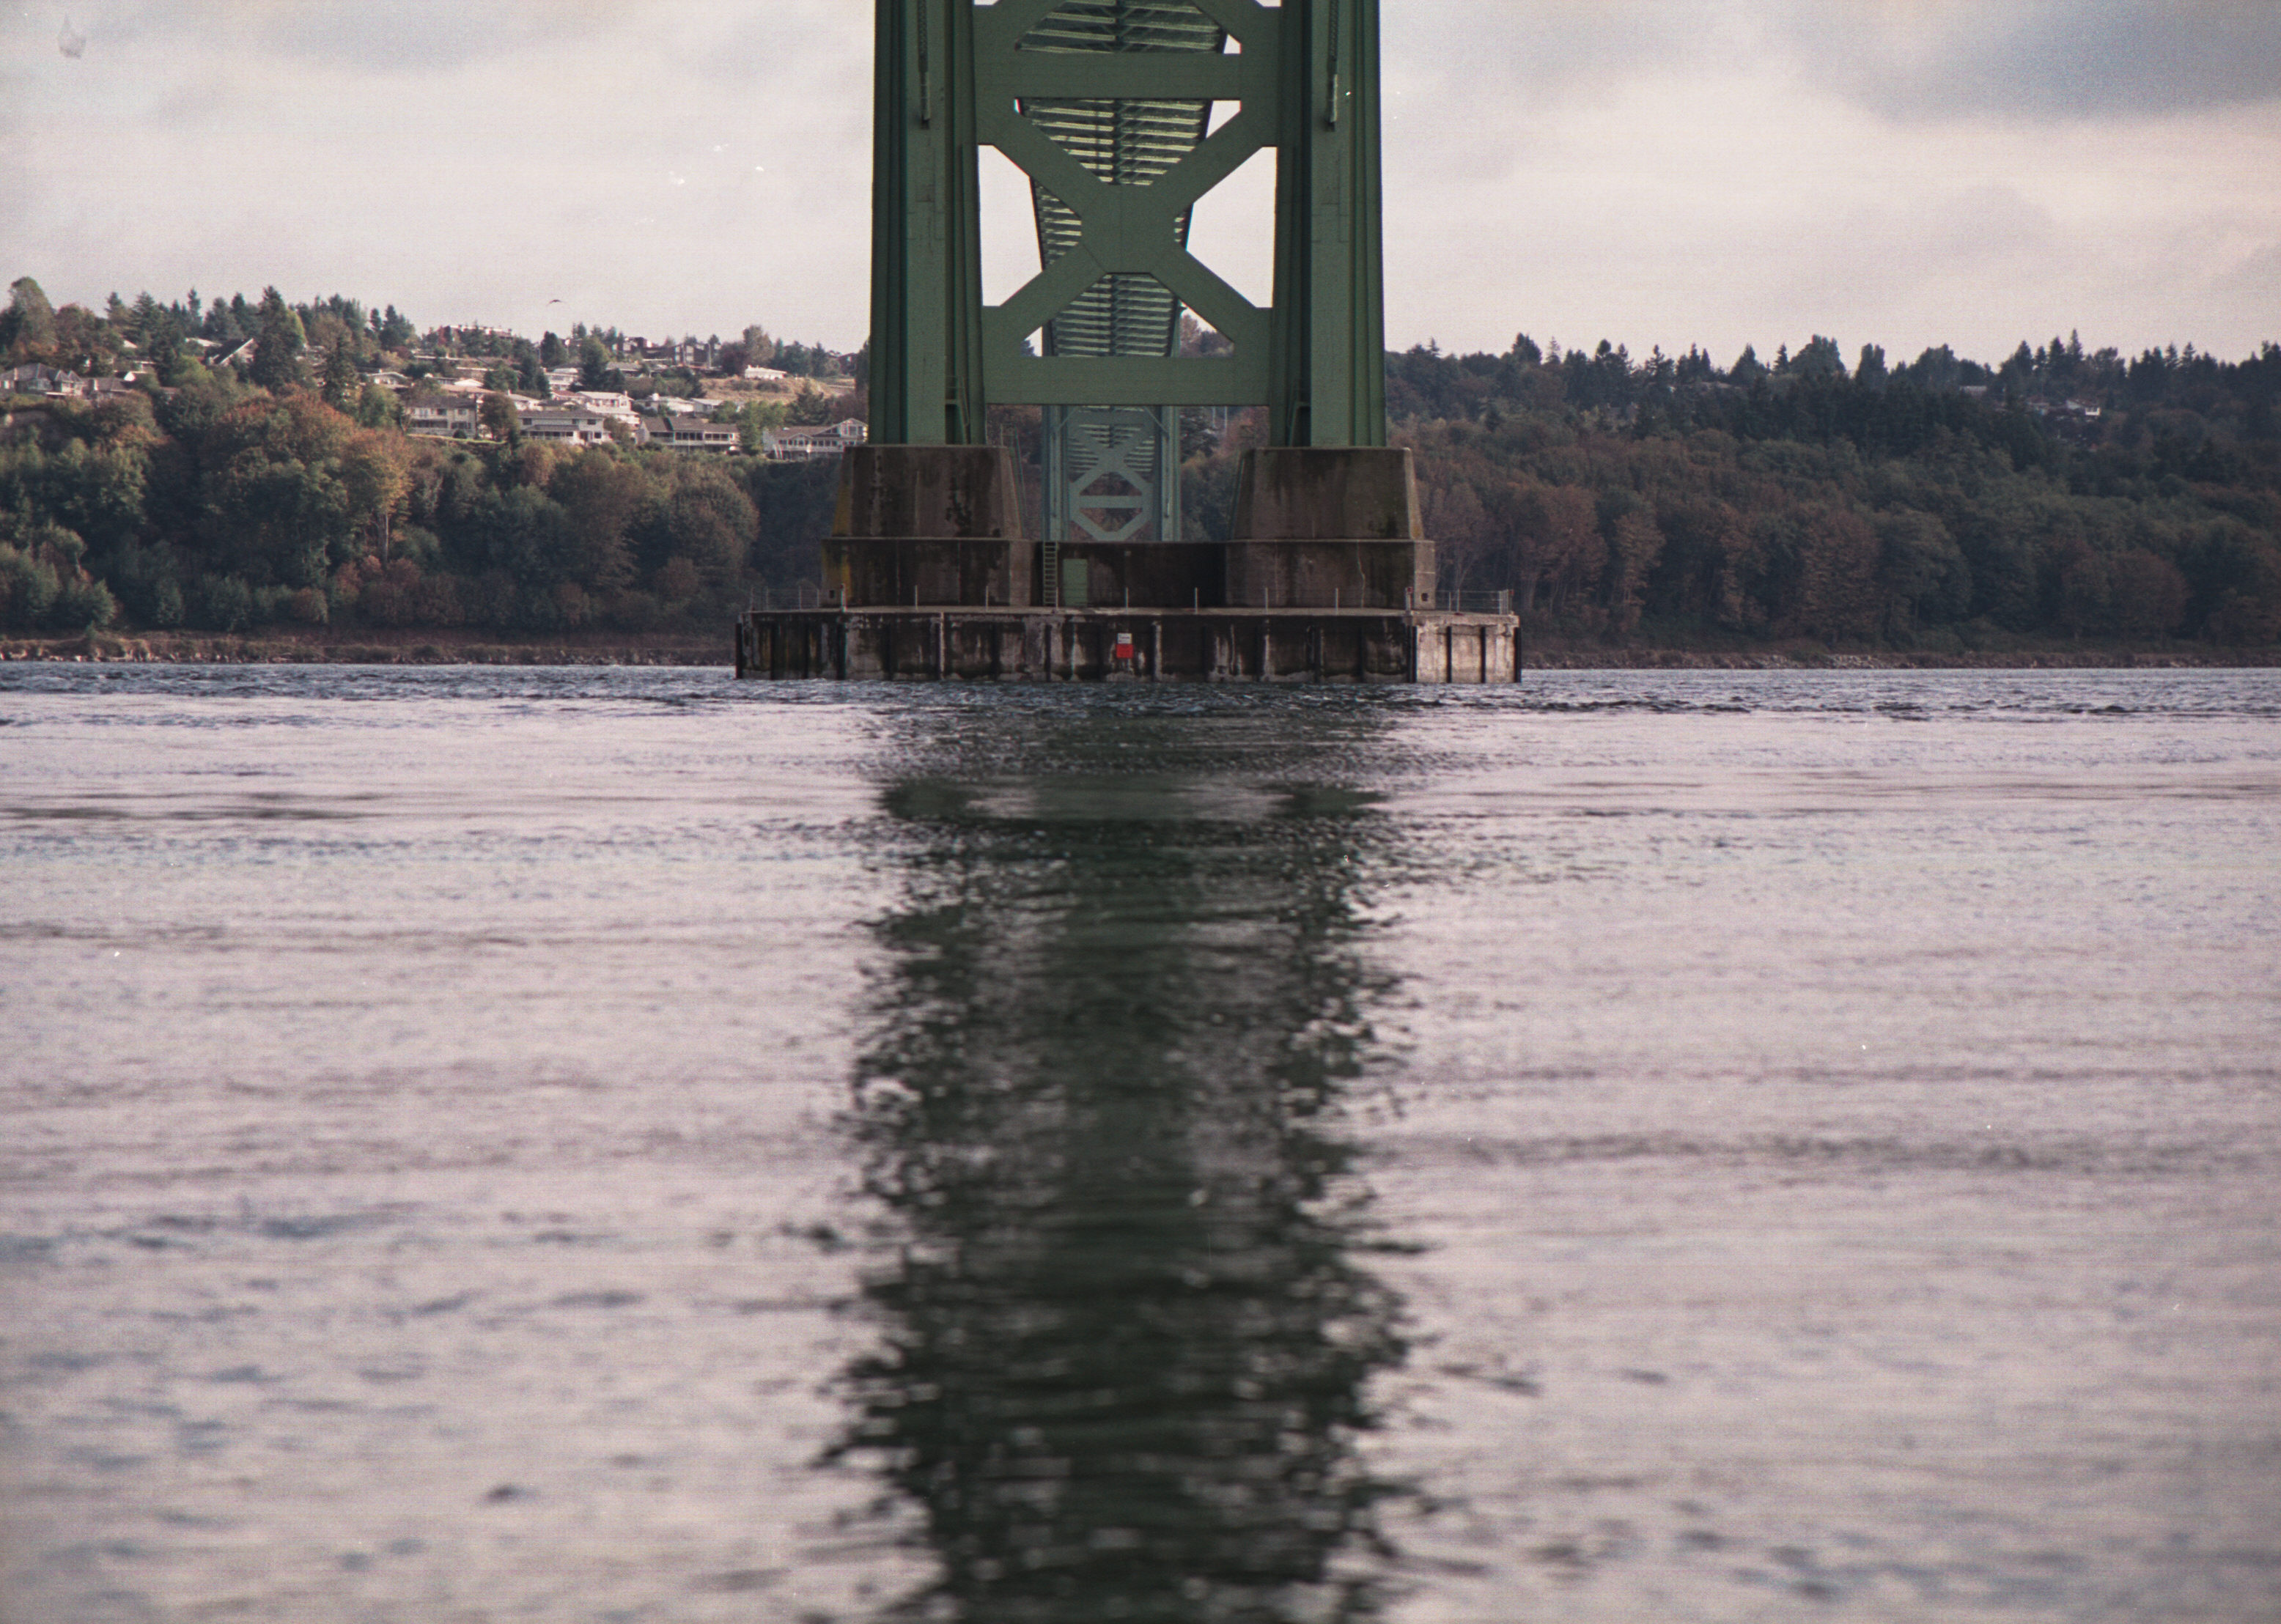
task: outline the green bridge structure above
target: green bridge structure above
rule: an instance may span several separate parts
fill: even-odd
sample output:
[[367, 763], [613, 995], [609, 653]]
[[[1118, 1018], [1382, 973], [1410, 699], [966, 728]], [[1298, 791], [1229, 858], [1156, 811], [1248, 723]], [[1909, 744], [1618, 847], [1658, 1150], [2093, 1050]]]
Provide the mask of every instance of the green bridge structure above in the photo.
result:
[[[1378, 0], [877, 0], [870, 442], [847, 452], [819, 607], [748, 613], [738, 629], [740, 676], [1501, 681], [1519, 674], [1518, 623], [1501, 607], [1471, 615], [1435, 602], [1434, 545], [1422, 533], [1409, 452], [1386, 446]], [[1190, 249], [1195, 205], [1263, 151], [1276, 161], [1272, 298], [1257, 306]], [[1179, 491], [1181, 413], [1196, 407], [1264, 408], [1265, 444], [1244, 452], [1226, 539], [1183, 537]], [[1028, 179], [1039, 249], [1036, 274], [995, 305], [983, 298], [980, 159], [994, 148]], [[1023, 470], [989, 433], [994, 406], [1040, 407], [1042, 534], [1025, 536]], [[1183, 354], [1187, 314], [1226, 342]]]

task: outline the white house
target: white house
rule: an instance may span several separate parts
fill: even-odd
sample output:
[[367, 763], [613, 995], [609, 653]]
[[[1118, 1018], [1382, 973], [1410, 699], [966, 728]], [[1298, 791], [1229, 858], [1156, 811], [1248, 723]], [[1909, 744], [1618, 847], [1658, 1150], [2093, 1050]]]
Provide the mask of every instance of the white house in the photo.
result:
[[619, 391], [573, 391], [573, 398], [579, 406], [607, 417], [614, 417], [630, 423], [637, 421], [639, 415], [628, 394]]
[[407, 432], [415, 435], [459, 438], [479, 437], [478, 401], [471, 397], [452, 397], [407, 403], [405, 408], [405, 425]]
[[[675, 449], [732, 452], [738, 449], [740, 437], [736, 425], [718, 424], [679, 415], [661, 420], [667, 427], [664, 441]], [[660, 438], [655, 422], [651, 431], [653, 438]]]
[[789, 427], [762, 430], [763, 453], [774, 460], [794, 460], [839, 456], [848, 447], [865, 443], [868, 429], [861, 420], [850, 418], [835, 425]]
[[523, 415], [522, 427], [525, 437], [585, 445], [607, 444], [610, 439], [607, 419], [596, 413], [576, 410], [540, 410]]

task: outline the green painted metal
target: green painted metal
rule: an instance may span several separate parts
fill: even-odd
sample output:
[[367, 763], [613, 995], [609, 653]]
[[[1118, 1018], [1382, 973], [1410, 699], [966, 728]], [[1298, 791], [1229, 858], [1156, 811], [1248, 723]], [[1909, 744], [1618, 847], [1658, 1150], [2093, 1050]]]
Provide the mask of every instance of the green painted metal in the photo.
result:
[[981, 282], [973, 90], [973, 11], [971, 0], [878, 0], [876, 41], [871, 439], [883, 444], [981, 444], [986, 432], [981, 360]]
[[[986, 401], [1090, 408], [1269, 405], [1275, 445], [1381, 445], [1385, 442], [1376, 0], [878, 0], [872, 437], [880, 442], [978, 443]], [[1187, 251], [1187, 226], [1194, 203], [1257, 151], [1278, 151], [1275, 294], [1270, 309], [1256, 307]], [[977, 151], [993, 144], [1032, 180], [1042, 270], [1001, 306], [984, 308], [979, 298]], [[1182, 305], [1231, 340], [1233, 355], [1202, 358], [1172, 354]], [[1210, 104], [1231, 100], [1241, 111], [1207, 135]]]
[[1305, 38], [1288, 42], [1283, 57], [1286, 92], [1281, 108], [1272, 383], [1273, 443], [1280, 445], [1385, 445], [1380, 65], [1377, 0], [1311, 0], [1291, 11]]
[[1043, 468], [1046, 534], [1048, 538], [1111, 543], [1179, 540], [1179, 407], [1116, 406], [1096, 407], [1048, 406], [1044, 408]]
[[[1184, 0], [1077, 0], [1048, 14], [1022, 38], [1018, 51], [1089, 58], [1065, 87], [1077, 94], [1041, 96], [1032, 81], [1017, 111], [1096, 181], [1117, 188], [1150, 187], [1187, 159], [1205, 139], [1212, 99], [1117, 94], [1117, 89], [1147, 90], [1145, 78], [1126, 72], [1118, 83], [1119, 64], [1129, 57], [1185, 54], [1221, 63], [1227, 34]], [[1109, 542], [1179, 540], [1179, 406], [1161, 404], [1045, 405], [1042, 437], [1046, 531], [1049, 537]], [[1150, 274], [1108, 271], [1043, 325], [1037, 347], [1053, 361], [1171, 357], [1176, 354], [1183, 306], [1169, 287]], [[1077, 210], [1041, 183], [1032, 183], [1032, 201], [1041, 266], [1049, 267], [1073, 252], [1100, 259], [1086, 244], [1088, 227]], [[1171, 220], [1171, 240], [1187, 248], [1191, 211], [1182, 208]], [[1118, 224], [1135, 229], [1130, 213]]]

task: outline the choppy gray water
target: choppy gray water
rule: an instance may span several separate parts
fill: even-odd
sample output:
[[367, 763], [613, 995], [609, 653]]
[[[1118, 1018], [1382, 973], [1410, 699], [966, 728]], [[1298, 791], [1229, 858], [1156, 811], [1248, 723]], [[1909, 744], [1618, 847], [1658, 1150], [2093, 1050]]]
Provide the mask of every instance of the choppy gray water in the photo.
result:
[[2273, 674], [1557, 674], [1486, 692], [738, 686], [716, 672], [15, 668], [0, 674], [0, 1617], [33, 1620], [2264, 1620], [2281, 1614], [2281, 678]]

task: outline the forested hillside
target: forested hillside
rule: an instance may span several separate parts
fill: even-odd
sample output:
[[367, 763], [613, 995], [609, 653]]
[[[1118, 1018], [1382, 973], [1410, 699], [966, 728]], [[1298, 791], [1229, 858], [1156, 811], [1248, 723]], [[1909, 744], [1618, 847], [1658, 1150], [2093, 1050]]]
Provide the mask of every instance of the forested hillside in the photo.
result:
[[836, 470], [830, 464], [537, 443], [428, 440], [358, 424], [315, 395], [196, 380], [163, 397], [19, 406], [11, 414], [17, 437], [0, 450], [0, 626], [242, 630], [267, 624], [477, 627], [501, 632], [558, 632], [589, 626], [717, 631], [763, 584], [815, 577], [816, 539], [828, 526]]
[[[258, 305], [217, 301], [205, 311], [206, 351], [257, 338], [244, 365], [205, 364], [180, 309], [143, 298], [99, 317], [72, 305], [53, 312], [27, 280], [0, 320], [0, 366], [35, 365], [101, 375], [127, 365], [137, 378], [89, 399], [28, 391], [22, 382], [0, 405], [0, 630], [249, 630], [263, 626], [468, 627], [504, 633], [558, 633], [586, 627], [717, 633], [756, 591], [816, 575], [816, 540], [828, 526], [836, 470], [831, 464], [771, 462], [752, 456], [543, 443], [522, 438], [502, 392], [485, 398], [485, 422], [501, 437], [454, 440], [406, 435], [398, 402], [373, 378], [405, 359], [413, 331], [392, 307], [368, 319], [349, 300], [290, 308], [272, 290]], [[502, 389], [537, 363], [501, 338]]]
[[2192, 352], [2148, 352], [2132, 361], [2059, 339], [1990, 369], [1937, 349], [1891, 369], [1873, 346], [1850, 368], [1826, 338], [1765, 366], [1749, 352], [1723, 372], [1699, 353], [1634, 362], [1619, 348], [1546, 352], [1523, 336], [1506, 355], [1447, 356], [1427, 349], [1389, 358], [1388, 397], [1399, 441], [1417, 448], [1428, 532], [1442, 543], [1445, 581], [1470, 589], [1509, 589], [1537, 623], [1573, 633], [1676, 641], [1775, 637], [1934, 650], [1991, 646], [2009, 638], [2198, 638], [2236, 646], [2270, 645], [2281, 632], [2281, 445], [2274, 427], [2281, 348], [2235, 364]]
[[[1583, 640], [1723, 646], [1775, 638], [1933, 652], [1999, 648], [2035, 638], [2267, 648], [2281, 638], [2281, 348], [2235, 363], [2187, 352], [2086, 352], [2070, 338], [1983, 367], [1939, 349], [1893, 367], [1873, 345], [1849, 365], [1830, 340], [1720, 368], [1699, 352], [1635, 361], [1621, 348], [1542, 349], [1524, 336], [1503, 356], [1417, 350], [1388, 357], [1388, 400], [1397, 441], [1416, 449], [1426, 514], [1450, 589], [1510, 592], [1535, 631]], [[754, 594], [814, 581], [836, 475], [831, 463], [523, 440], [509, 410], [486, 419], [499, 438], [414, 438], [373, 378], [410, 323], [347, 305], [237, 306], [258, 338], [249, 364], [206, 366], [186, 345], [180, 312], [143, 300], [100, 314], [31, 303], [22, 284], [0, 324], [0, 366], [143, 358], [135, 382], [89, 400], [18, 392], [0, 406], [0, 630], [245, 630], [265, 625], [477, 628], [498, 633], [717, 629]], [[1183, 503], [1191, 536], [1223, 532], [1238, 450], [1261, 437], [1256, 413], [1215, 434], [1191, 413]]]

